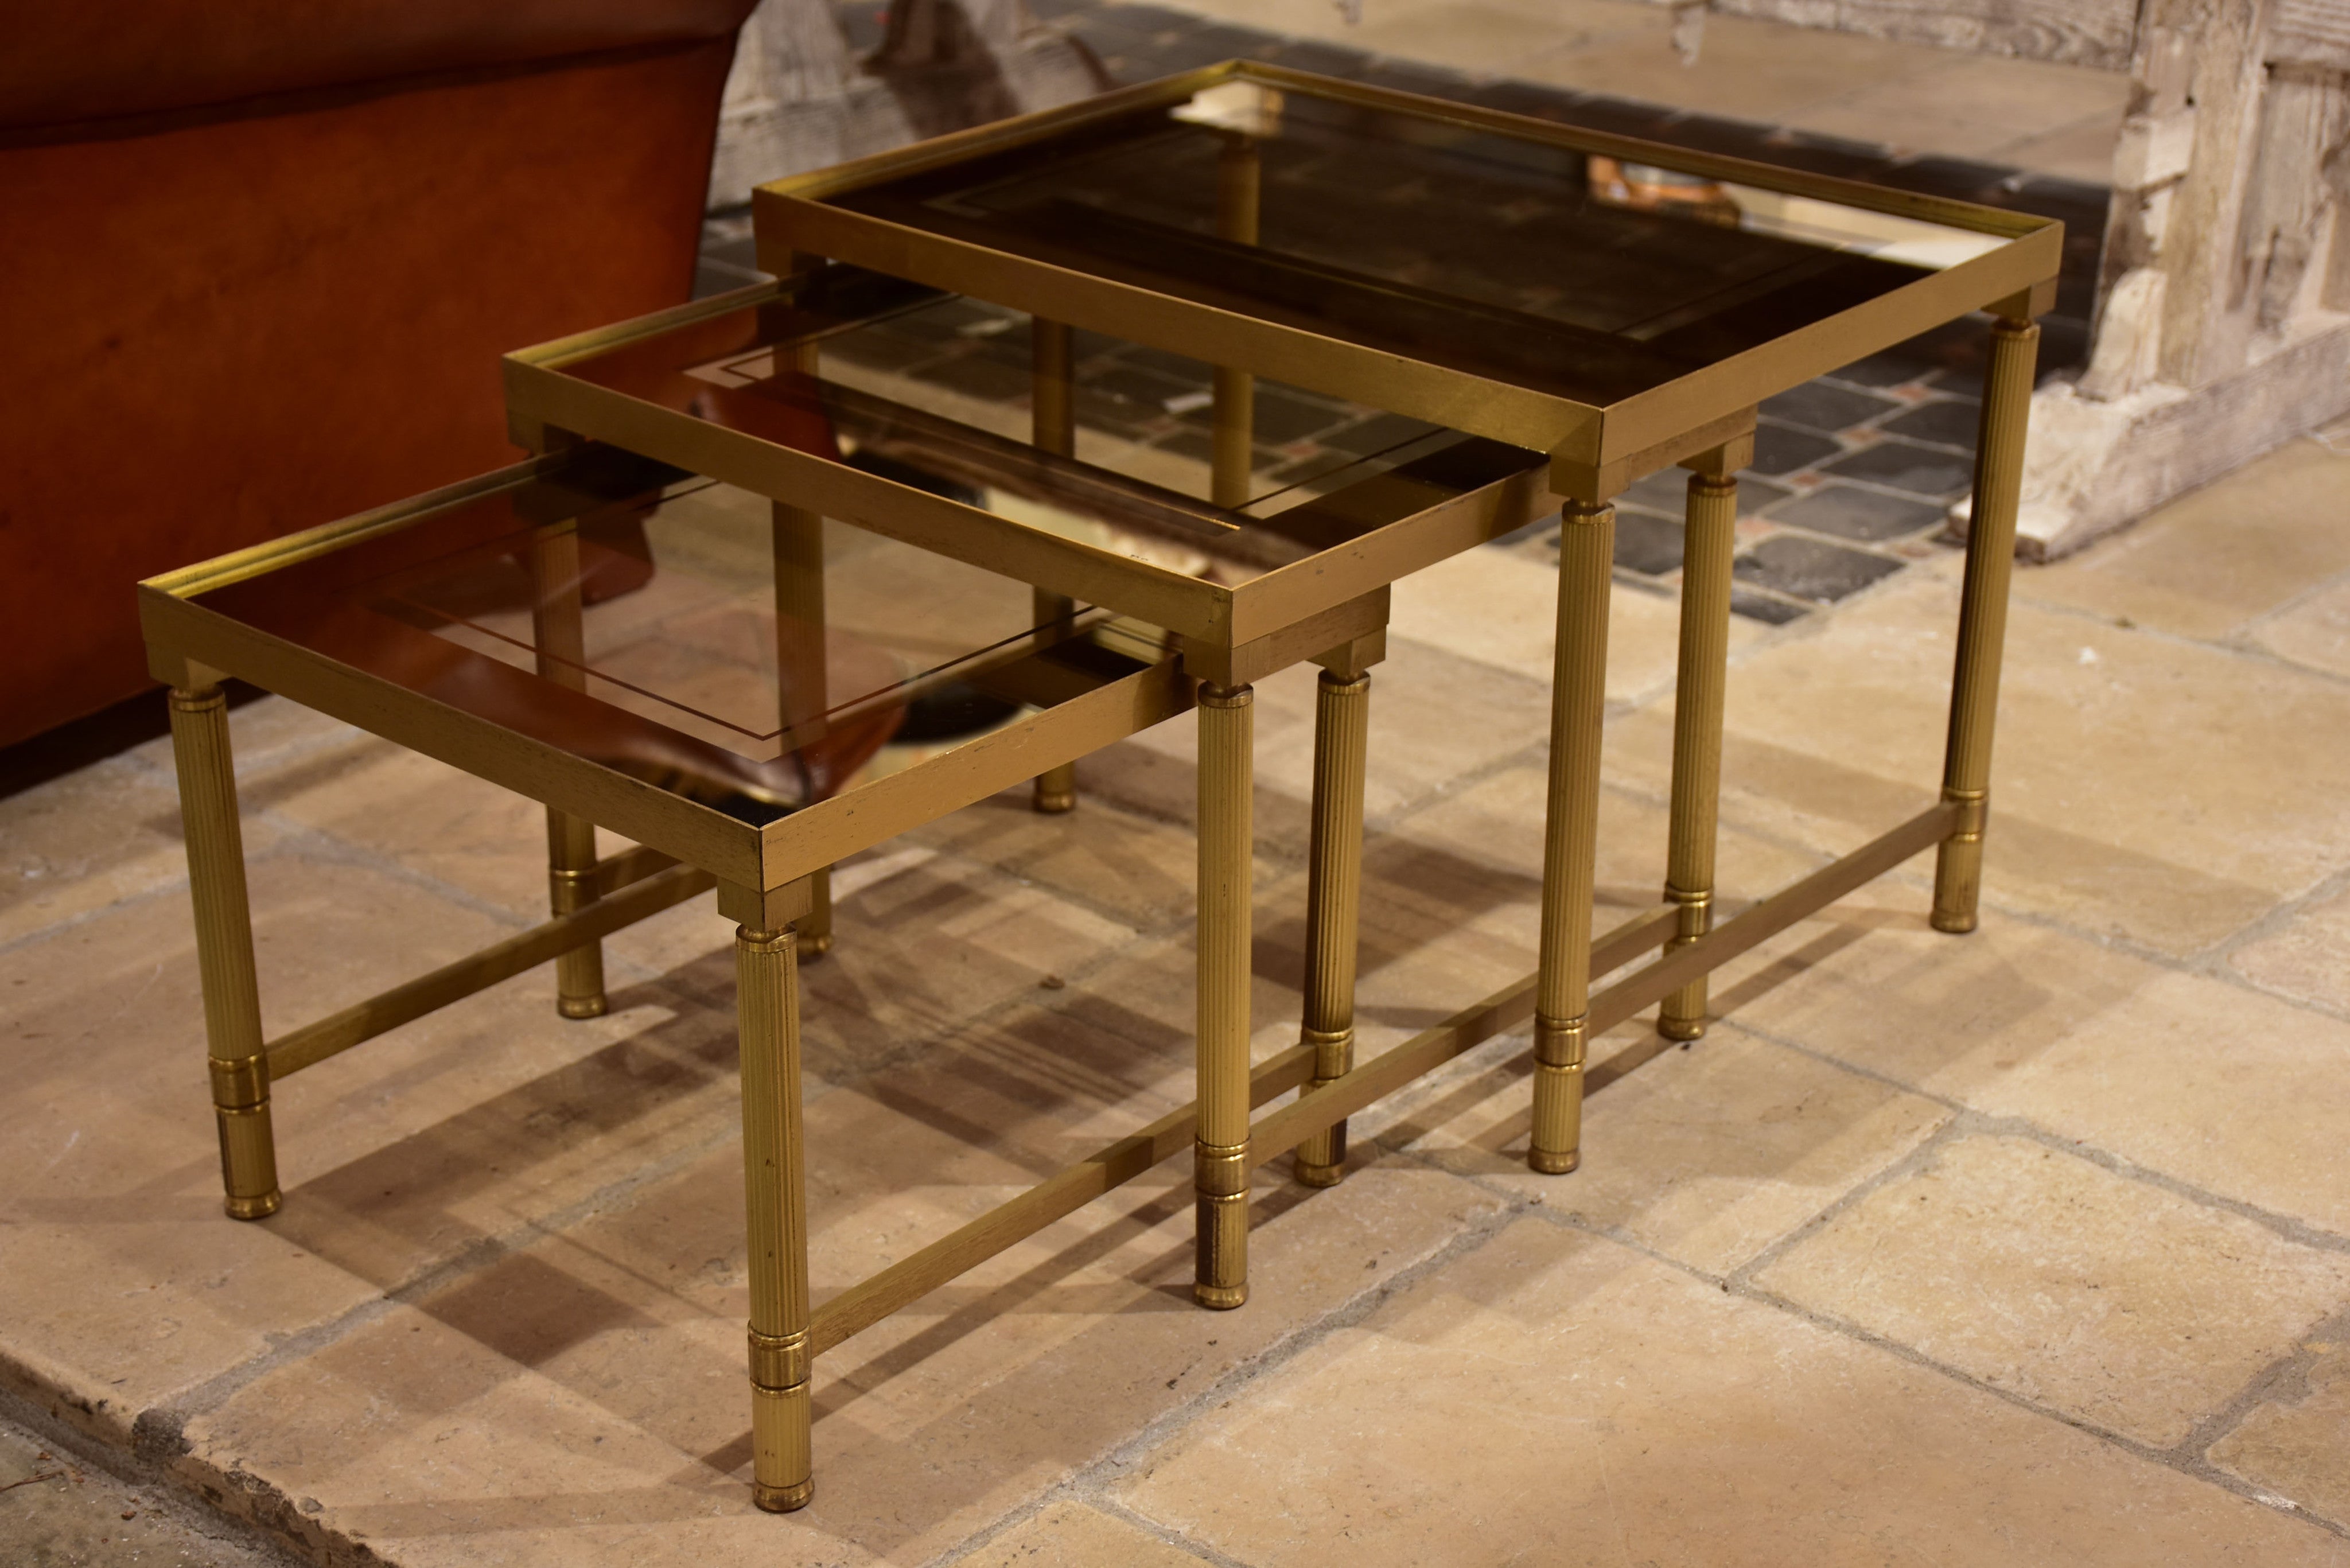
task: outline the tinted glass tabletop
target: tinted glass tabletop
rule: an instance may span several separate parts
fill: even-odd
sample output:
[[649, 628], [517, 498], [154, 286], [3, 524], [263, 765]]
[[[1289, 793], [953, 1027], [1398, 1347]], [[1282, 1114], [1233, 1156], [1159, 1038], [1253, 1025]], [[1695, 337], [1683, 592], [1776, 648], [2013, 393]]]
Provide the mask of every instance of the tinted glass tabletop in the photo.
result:
[[1369, 107], [1301, 87], [1232, 79], [1172, 106], [1086, 121], [1011, 149], [942, 162], [824, 196], [832, 207], [1599, 406], [1621, 400], [2000, 247], [2008, 236], [1683, 171], [1661, 146], [1636, 160], [1446, 121], [1440, 115]]
[[195, 603], [369, 674], [757, 823], [838, 793], [895, 747], [951, 742], [1131, 672], [1161, 657], [1157, 633], [1081, 606], [1068, 617], [1040, 617], [1028, 585], [853, 528], [788, 516], [749, 493], [611, 452], [595, 452], [542, 478], [524, 478], [466, 500], [425, 508], [344, 546], [192, 596]]
[[[746, 306], [559, 363], [555, 373], [868, 474], [940, 494], [998, 516], [1202, 581], [1230, 586], [1341, 542], [1376, 522], [1341, 516], [1312, 504], [1373, 477], [1456, 453], [1461, 488], [1537, 462], [1534, 455], [1439, 427], [1257, 382], [1256, 438], [1245, 500], [1216, 505], [1205, 426], [1211, 397], [1186, 387], [1169, 355], [1138, 362], [1124, 346], [1084, 333], [1074, 354], [1075, 452], [1066, 456], [1036, 446], [1032, 416], [1033, 327], [1025, 317], [855, 268], [836, 267], [795, 297]], [[940, 341], [961, 344], [945, 363], [936, 358]], [[626, 433], [597, 427], [587, 433], [622, 441]], [[1428, 501], [1452, 493], [1437, 484]]]

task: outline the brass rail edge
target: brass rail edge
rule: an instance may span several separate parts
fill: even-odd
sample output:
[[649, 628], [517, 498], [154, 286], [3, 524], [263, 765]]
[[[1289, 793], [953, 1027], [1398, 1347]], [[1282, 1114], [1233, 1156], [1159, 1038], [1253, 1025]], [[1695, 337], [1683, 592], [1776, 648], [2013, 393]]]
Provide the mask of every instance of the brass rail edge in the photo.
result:
[[[1193, 1145], [1198, 1110], [1195, 1100], [1106, 1147], [945, 1236], [845, 1291], [814, 1311], [809, 1331], [811, 1355], [821, 1355], [986, 1260]], [[1314, 1048], [1300, 1044], [1273, 1057], [1253, 1070], [1251, 1082], [1252, 1108], [1304, 1084], [1312, 1076]]]
[[[1939, 803], [1860, 848], [1758, 904], [1692, 943], [1627, 977], [1592, 999], [1586, 1038], [1596, 1036], [1948, 836], [1958, 814], [1953, 806]], [[1251, 1127], [1251, 1163], [1263, 1163], [1408, 1084], [1434, 1067], [1532, 1016], [1537, 976], [1532, 975], [1357, 1068], [1333, 1084], [1301, 1098]], [[1592, 971], [1604, 972], [1671, 935], [1678, 910], [1669, 905], [1611, 933], [1594, 946]]]
[[534, 455], [521, 462], [357, 514], [264, 542], [143, 580], [140, 585], [183, 599], [349, 547], [374, 535], [406, 527], [420, 517], [538, 479], [559, 470], [570, 459], [564, 452]]
[[[293, 1032], [266, 1046], [271, 1079], [282, 1078], [415, 1019], [703, 893], [716, 885], [711, 874], [679, 865], [636, 881], [616, 896], [600, 899], [576, 914], [559, 917]], [[606, 865], [628, 861], [632, 856], [623, 855]]]
[[[1538, 975], [1531, 974], [1428, 1030], [1362, 1064], [1334, 1082], [1273, 1114], [1251, 1128], [1249, 1145], [1251, 1165], [1262, 1164], [1295, 1147], [1298, 1143], [1403, 1087], [1432, 1069], [1534, 1016]], [[1591, 972], [1605, 973], [1664, 943], [1676, 931], [1678, 908], [1669, 905], [1647, 911], [1600, 938], [1592, 945]]]

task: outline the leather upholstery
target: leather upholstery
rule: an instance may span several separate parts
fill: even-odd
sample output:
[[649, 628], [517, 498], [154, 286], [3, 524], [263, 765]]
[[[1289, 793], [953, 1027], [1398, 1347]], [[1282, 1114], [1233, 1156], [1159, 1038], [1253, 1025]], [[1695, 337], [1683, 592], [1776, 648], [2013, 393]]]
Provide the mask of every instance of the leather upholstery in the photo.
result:
[[[0, 634], [10, 649], [0, 695], [0, 744], [135, 693], [146, 680], [132, 592], [139, 578], [405, 496], [509, 462], [497, 358], [505, 350], [681, 302], [690, 292], [718, 102], [745, 0], [666, 5], [551, 0], [481, 7], [370, 0], [332, 42], [238, 57], [228, 41], [196, 47], [197, 18], [244, 11], [181, 1], [133, 7], [41, 7], [40, 45], [0, 69], [0, 111], [84, 112], [112, 68], [113, 108], [364, 69], [355, 37], [382, 49], [374, 65], [461, 67], [430, 77], [313, 84], [299, 100], [213, 107], [191, 123], [76, 128], [74, 139], [0, 131]], [[26, 56], [79, 46], [78, 100], [57, 83], [25, 97]], [[172, 74], [155, 37], [188, 45], [188, 70], [172, 90], [148, 89], [143, 73]], [[107, 27], [141, 36], [105, 61], [93, 39]], [[525, 61], [523, 50], [626, 44], [626, 47]], [[438, 16], [446, 32], [427, 38], [416, 16]]]

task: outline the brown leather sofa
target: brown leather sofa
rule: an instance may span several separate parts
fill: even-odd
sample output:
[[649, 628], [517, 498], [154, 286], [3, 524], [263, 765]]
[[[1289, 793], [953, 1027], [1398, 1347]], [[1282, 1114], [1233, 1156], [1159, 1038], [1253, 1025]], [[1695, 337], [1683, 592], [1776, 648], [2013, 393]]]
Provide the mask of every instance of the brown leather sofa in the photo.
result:
[[689, 296], [720, 94], [748, 0], [143, 0], [127, 5], [0, 3], [0, 745], [132, 695], [147, 684], [131, 591], [137, 579], [512, 462], [502, 410], [497, 357], [505, 350], [676, 303]]

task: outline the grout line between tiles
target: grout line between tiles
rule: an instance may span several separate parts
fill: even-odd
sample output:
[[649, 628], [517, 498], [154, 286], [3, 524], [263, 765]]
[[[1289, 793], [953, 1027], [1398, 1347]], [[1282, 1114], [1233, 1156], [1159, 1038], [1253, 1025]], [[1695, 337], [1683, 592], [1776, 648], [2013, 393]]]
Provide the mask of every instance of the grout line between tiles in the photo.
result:
[[[1608, 1229], [1590, 1225], [1551, 1205], [1534, 1204], [1531, 1211], [1549, 1224], [1630, 1250], [1681, 1274], [1714, 1285], [1722, 1292], [1787, 1314], [1818, 1330], [1887, 1353], [1900, 1360], [2036, 1415], [2057, 1422], [2144, 1461], [2182, 1473], [2339, 1538], [2350, 1539], [2350, 1530], [2216, 1467], [2194, 1443], [2199, 1438], [2204, 1447], [2223, 1434], [2205, 1429], [2221, 1415], [2245, 1413], [2288, 1377], [2300, 1358], [2289, 1356], [2257, 1374], [2217, 1412], [2194, 1424], [2183, 1443], [2163, 1449], [1983, 1379], [1843, 1316], [1808, 1306], [1752, 1282], [1751, 1276], [1811, 1231], [1863, 1197], [1926, 1165], [1956, 1137], [1957, 1119], [1849, 1192], [1788, 1237], [1727, 1275], [1710, 1272]], [[2350, 1320], [2348, 1313], [2330, 1322]]]

